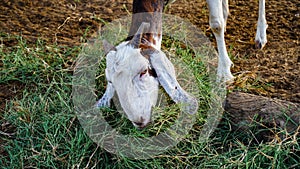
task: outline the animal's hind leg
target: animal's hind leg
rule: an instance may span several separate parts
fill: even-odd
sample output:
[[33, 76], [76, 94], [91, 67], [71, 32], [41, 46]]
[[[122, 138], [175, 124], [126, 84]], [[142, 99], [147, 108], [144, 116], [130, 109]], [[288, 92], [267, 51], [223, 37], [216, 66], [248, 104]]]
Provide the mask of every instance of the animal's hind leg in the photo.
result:
[[216, 39], [219, 56], [217, 74], [218, 81], [228, 81], [233, 79], [233, 77], [230, 70], [232, 63], [232, 62], [229, 57], [227, 52], [226, 47], [224, 36], [225, 29], [227, 16], [228, 16], [228, 0], [207, 0], [209, 11], [209, 23], [212, 30]]
[[222, 0], [222, 6], [223, 12], [223, 16], [225, 27], [225, 33], [226, 31], [227, 20], [229, 13], [229, 11], [228, 0]]
[[265, 0], [259, 0], [259, 13], [258, 17], [257, 28], [255, 40], [256, 47], [259, 49], [262, 49], [265, 45], [267, 42], [267, 37], [266, 30], [268, 26], [267, 23], [265, 15]]

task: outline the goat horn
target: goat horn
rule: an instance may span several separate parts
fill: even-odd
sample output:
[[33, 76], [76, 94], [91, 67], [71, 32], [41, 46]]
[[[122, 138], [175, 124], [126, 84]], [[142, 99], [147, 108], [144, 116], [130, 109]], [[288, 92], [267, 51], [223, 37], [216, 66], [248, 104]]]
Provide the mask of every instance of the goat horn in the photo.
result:
[[116, 51], [116, 50], [115, 46], [114, 46], [108, 42], [108, 41], [104, 39], [103, 42], [102, 40], [104, 50], [106, 54], [111, 51], [111, 50]]
[[133, 46], [134, 48], [138, 48], [141, 42], [141, 40], [142, 36], [145, 31], [146, 30], [150, 28], [150, 24], [145, 22], [142, 22], [139, 28], [136, 33], [132, 39], [129, 44]]

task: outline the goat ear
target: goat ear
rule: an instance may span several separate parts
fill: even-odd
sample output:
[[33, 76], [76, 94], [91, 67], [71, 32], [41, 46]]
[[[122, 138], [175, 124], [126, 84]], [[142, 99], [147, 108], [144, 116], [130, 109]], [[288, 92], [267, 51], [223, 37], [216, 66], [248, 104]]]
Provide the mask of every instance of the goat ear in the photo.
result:
[[114, 50], [112, 51], [116, 51], [116, 50], [115, 46], [114, 46], [107, 41], [108, 40], [104, 40], [102, 41], [104, 50], [106, 54], [111, 51]]
[[150, 52], [150, 62], [152, 66], [155, 70], [157, 75], [158, 80], [161, 85], [165, 90], [171, 98], [175, 102], [180, 104], [183, 112], [186, 112], [190, 114], [194, 114], [197, 112], [198, 108], [198, 103], [196, 98], [189, 94], [183, 89], [181, 87], [178, 82], [176, 78], [175, 70], [173, 65], [163, 52], [154, 49], [150, 49], [156, 51]]
[[133, 37], [129, 44], [133, 46], [135, 48], [139, 48], [140, 42], [141, 44], [141, 40], [143, 33], [147, 30], [149, 30], [150, 26], [150, 24], [145, 22], [142, 22], [139, 28], [136, 33]]

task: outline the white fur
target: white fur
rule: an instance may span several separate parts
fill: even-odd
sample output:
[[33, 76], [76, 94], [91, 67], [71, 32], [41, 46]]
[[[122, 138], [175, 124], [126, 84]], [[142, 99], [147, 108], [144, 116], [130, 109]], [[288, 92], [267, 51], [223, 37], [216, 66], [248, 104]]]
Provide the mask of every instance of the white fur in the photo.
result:
[[156, 45], [150, 45], [153, 47], [158, 50], [161, 50], [162, 34], [161, 36], [158, 36], [154, 35], [153, 37], [156, 42]]
[[171, 62], [166, 56], [164, 52], [157, 50], [151, 54], [150, 60], [151, 64], [156, 71], [158, 80], [161, 85], [165, 90], [171, 98], [171, 99], [177, 103], [179, 103], [183, 112], [191, 114], [195, 114], [197, 112], [198, 108], [198, 103], [196, 98], [189, 94], [184, 90], [181, 87], [178, 82], [176, 78], [175, 68]]
[[265, 0], [259, 0], [259, 13], [257, 25], [257, 30], [256, 34], [255, 41], [257, 48], [263, 48], [267, 42], [267, 37], [266, 30], [268, 26], [267, 23], [265, 15]]
[[212, 29], [215, 36], [217, 42], [217, 46], [219, 54], [219, 59], [218, 63], [217, 76], [219, 81], [228, 81], [234, 78], [230, 71], [230, 66], [231, 68], [232, 63], [227, 53], [225, 41], [224, 39], [224, 35], [226, 23], [226, 19], [228, 14], [228, 5], [225, 0], [225, 4], [223, 0], [207, 0], [207, 1], [209, 8], [210, 13], [209, 17], [209, 21], [211, 29]]
[[[217, 46], [219, 54], [219, 59], [217, 72], [218, 80], [221, 81], [228, 81], [234, 78], [230, 71], [230, 67], [232, 66], [232, 62], [228, 56], [225, 43], [224, 34], [226, 26], [227, 17], [229, 12], [228, 5], [228, 0], [207, 0], [208, 5], [209, 9], [209, 22], [215, 36], [217, 42]], [[265, 16], [265, 0], [259, 0], [259, 15], [258, 19], [257, 28], [256, 39], [255, 37], [257, 47], [261, 48], [265, 45], [267, 41], [266, 34], [266, 30], [267, 26]]]
[[[97, 103], [97, 107], [110, 106], [110, 102], [115, 92], [117, 93], [121, 106], [128, 118], [136, 127], [141, 128], [145, 127], [151, 120], [151, 114], [152, 108], [156, 105], [158, 94], [158, 85], [160, 84], [174, 101], [182, 105], [182, 111], [192, 114], [196, 113], [198, 108], [198, 104], [196, 99], [183, 90], [177, 81], [174, 67], [163, 52], [160, 49], [161, 37], [154, 37], [157, 41], [156, 45], [146, 42], [148, 46], [153, 46], [153, 48], [146, 49], [142, 52], [149, 56], [150, 60], [146, 59], [141, 53], [141, 49], [134, 46], [138, 36], [144, 28], [150, 24], [142, 23], [136, 37], [133, 38], [133, 41], [129, 41], [123, 42], [114, 48], [106, 42], [103, 44], [113, 50], [109, 51], [106, 57], [106, 61], [107, 67], [105, 71], [106, 78], [108, 82], [107, 88], [102, 98]], [[158, 77], [154, 77], [149, 74], [149, 69], [154, 69]]]
[[[226, 29], [226, 25], [227, 19], [229, 12], [228, 4], [228, 0], [206, 0], [209, 10], [209, 22], [211, 29], [212, 29], [216, 39], [219, 56], [218, 66], [217, 71], [217, 77], [218, 81], [229, 81], [234, 78], [231, 73], [230, 69], [233, 64], [229, 57], [226, 49], [226, 45], [224, 35]], [[265, 0], [259, 0], [259, 14], [258, 18], [256, 35], [255, 39], [256, 47], [262, 49], [267, 42], [267, 37], [266, 30], [268, 26], [265, 16]], [[170, 1], [172, 4], [175, 0]]]
[[[128, 44], [130, 42], [122, 42], [122, 43], [116, 47], [116, 51], [111, 51], [107, 54], [107, 58], [106, 79], [113, 85], [108, 85], [108, 91], [110, 99], [104, 99], [110, 101], [113, 95], [111, 95], [111, 91], [116, 91], [121, 105], [129, 120], [133, 122], [134, 125], [138, 127], [142, 127], [149, 123], [151, 119], [151, 113], [152, 107], [156, 104], [158, 93], [158, 80], [147, 73], [141, 76], [141, 72], [148, 69], [150, 65], [149, 61], [145, 57], [140, 54], [140, 49], [136, 49], [132, 46]], [[103, 104], [103, 97], [98, 102], [98, 106], [101, 107], [110, 104]], [[105, 98], [107, 96], [104, 94]], [[135, 124], [139, 124], [138, 126]]]
[[[155, 49], [149, 49], [150, 63], [141, 53], [140, 49], [136, 49], [131, 46], [128, 41], [127, 42], [123, 42], [116, 47], [116, 51], [112, 50], [107, 55], [107, 66], [105, 73], [108, 83], [106, 91], [102, 98], [97, 103], [97, 107], [110, 106], [110, 102], [115, 92], [117, 93], [121, 106], [130, 121], [137, 127], [141, 128], [147, 125], [151, 120], [151, 114], [152, 108], [156, 105], [158, 94], [158, 86], [160, 83], [174, 102], [182, 104], [182, 111], [192, 114], [196, 113], [198, 108], [198, 104], [196, 99], [183, 90], [177, 81], [174, 67], [162, 51]], [[147, 73], [140, 74], [151, 67], [150, 66], [154, 68], [157, 74], [157, 78], [154, 77]]]

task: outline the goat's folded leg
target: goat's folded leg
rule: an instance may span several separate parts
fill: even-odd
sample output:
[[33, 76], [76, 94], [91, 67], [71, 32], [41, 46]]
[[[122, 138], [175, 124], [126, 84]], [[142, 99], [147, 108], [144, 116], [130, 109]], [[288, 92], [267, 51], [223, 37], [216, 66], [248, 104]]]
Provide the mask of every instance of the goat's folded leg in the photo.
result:
[[108, 82], [106, 90], [104, 94], [101, 99], [97, 101], [96, 106], [96, 107], [100, 108], [101, 107], [110, 107], [110, 103], [113, 96], [114, 96], [115, 90], [112, 84], [113, 83]]

